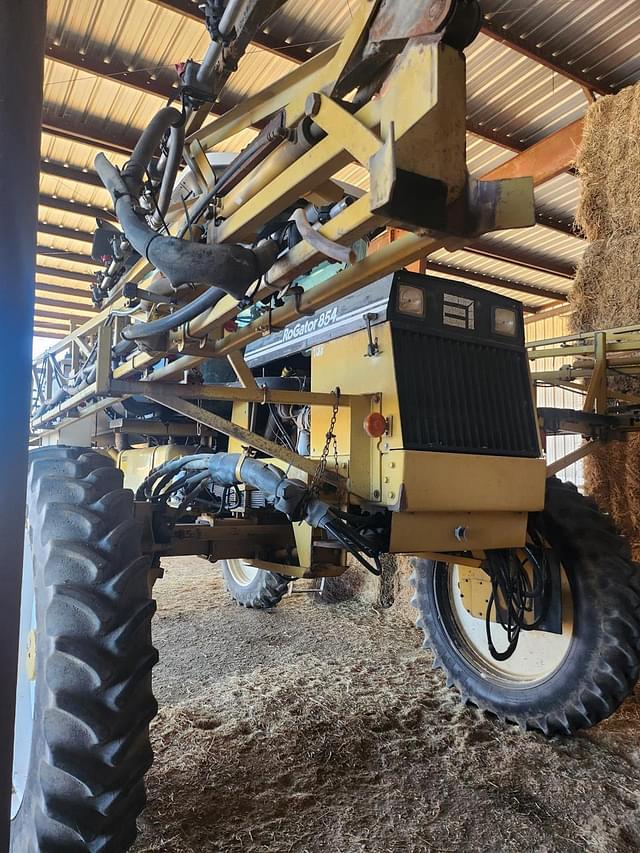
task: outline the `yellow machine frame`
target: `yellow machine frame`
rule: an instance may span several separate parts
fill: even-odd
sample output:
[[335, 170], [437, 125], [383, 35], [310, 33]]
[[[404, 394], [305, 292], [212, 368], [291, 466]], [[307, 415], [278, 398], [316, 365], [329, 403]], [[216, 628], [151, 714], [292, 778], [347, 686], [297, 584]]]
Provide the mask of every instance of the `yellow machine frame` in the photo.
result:
[[[363, 0], [342, 41], [302, 65], [261, 93], [195, 132], [186, 141], [185, 156], [202, 193], [211, 188], [214, 176], [206, 154], [219, 144], [231, 145], [234, 135], [282, 110], [289, 129], [310, 118], [325, 134], [313, 147], [302, 140], [283, 142], [217, 204], [218, 222], [211, 239], [221, 243], [253, 240], [264, 222], [300, 197], [323, 203], [337, 200], [344, 192], [334, 183], [342, 168], [355, 162], [366, 176], [368, 188], [355, 202], [317, 230], [318, 236], [334, 244], [349, 245], [380, 226], [408, 227], [394, 217], [392, 202], [400, 170], [443, 182], [448, 187], [446, 230], [419, 227], [354, 263], [303, 294], [288, 289], [289, 283], [318, 264], [324, 257], [316, 242], [301, 241], [277, 262], [257, 288], [256, 299], [279, 291], [284, 303], [240, 329], [228, 330], [238, 310], [237, 300], [228, 295], [211, 310], [170, 334], [162, 351], [138, 352], [112, 371], [111, 350], [122, 324], [110, 311], [125, 304], [119, 290], [107, 308], [49, 351], [55, 353], [67, 348], [74, 363], [96, 343], [98, 352], [95, 382], [32, 422], [38, 442], [58, 442], [81, 419], [95, 419], [104, 408], [129, 395], [140, 394], [231, 438], [236, 448], [256, 448], [306, 477], [313, 476], [334, 402], [339, 408], [336, 428], [340, 468], [337, 479], [351, 495], [393, 510], [391, 550], [398, 553], [470, 551], [524, 545], [527, 513], [543, 508], [546, 470], [544, 460], [416, 452], [403, 450], [395, 375], [388, 325], [376, 329], [383, 343], [374, 368], [347, 358], [353, 347], [361, 347], [363, 331], [313, 349], [311, 393], [259, 389], [241, 354], [247, 344], [441, 248], [454, 250], [479, 232], [534, 225], [533, 191], [530, 178], [478, 183], [466, 171], [465, 66], [463, 54], [430, 36], [409, 38], [377, 96], [351, 112], [331, 96], [361, 45], [379, 3]], [[250, 402], [303, 403], [312, 406], [312, 457], [303, 457], [249, 431], [246, 410]], [[228, 357], [241, 388], [195, 387], [182, 382], [185, 372], [205, 359]], [[301, 574], [335, 573], [336, 567], [315, 566], [311, 528], [294, 524]], [[375, 442], [362, 429], [364, 414], [379, 410], [390, 424], [387, 436]], [[231, 422], [188, 401], [206, 398], [233, 400], [234, 414]], [[152, 269], [144, 258], [121, 281], [141, 283]], [[169, 225], [183, 223], [183, 205], [174, 205], [168, 216]], [[44, 359], [45, 391], [53, 381]], [[173, 360], [146, 373], [168, 354]], [[125, 472], [134, 463], [123, 457]]]

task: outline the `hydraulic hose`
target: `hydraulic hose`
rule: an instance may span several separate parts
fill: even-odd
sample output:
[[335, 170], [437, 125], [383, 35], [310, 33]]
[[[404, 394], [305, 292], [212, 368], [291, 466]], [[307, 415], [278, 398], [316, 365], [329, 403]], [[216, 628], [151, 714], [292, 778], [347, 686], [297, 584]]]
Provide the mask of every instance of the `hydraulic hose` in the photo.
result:
[[226, 486], [244, 484], [260, 490], [265, 494], [267, 502], [273, 505], [275, 509], [283, 513], [291, 520], [304, 520], [314, 527], [325, 527], [331, 519], [331, 510], [328, 504], [311, 495], [306, 484], [300, 481], [287, 478], [284, 472], [275, 466], [268, 465], [258, 460], [235, 453], [218, 453], [210, 456], [208, 468], [214, 485]]
[[206, 310], [211, 308], [227, 294], [223, 289], [216, 287], [211, 287], [198, 297], [170, 314], [149, 322], [139, 322], [125, 327], [122, 331], [122, 336], [125, 340], [132, 341], [148, 338], [158, 334], [166, 333], [193, 319]]
[[[137, 492], [137, 499], [142, 500], [152, 495], [157, 498], [165, 487], [169, 486], [178, 474], [184, 474], [190, 482], [189, 471], [197, 472], [199, 483], [209, 479], [213, 485], [228, 487], [243, 484], [259, 490], [263, 493], [266, 501], [293, 522], [304, 521], [314, 528], [322, 528], [343, 547], [353, 554], [365, 568], [375, 574], [381, 574], [380, 558], [381, 544], [367, 540], [358, 527], [351, 524], [348, 515], [340, 512], [315, 496], [304, 482], [288, 478], [282, 469], [236, 452], [211, 454], [201, 454], [175, 459], [156, 470], [142, 483]], [[200, 479], [198, 474], [203, 471], [208, 471], [208, 477]], [[373, 564], [364, 559], [363, 554], [373, 558]]]
[[185, 136], [185, 125], [184, 120], [180, 125], [171, 127], [169, 143], [169, 151], [162, 175], [162, 180], [157, 201], [157, 210], [150, 219], [152, 227], [159, 228], [169, 207], [176, 179], [182, 158]]
[[255, 249], [233, 244], [202, 244], [162, 235], [153, 230], [134, 210], [134, 201], [137, 197], [125, 179], [125, 171], [122, 175], [101, 152], [95, 159], [95, 169], [113, 198], [116, 215], [130, 244], [157, 269], [164, 274], [175, 288], [188, 283], [196, 283], [219, 287], [240, 300], [244, 296], [249, 285], [256, 280], [273, 265], [279, 250], [276, 241], [267, 241]]
[[[155, 152], [161, 142], [166, 131], [170, 128], [177, 130], [181, 127], [181, 133], [173, 134], [170, 138], [170, 149], [174, 148], [173, 143], [183, 140], [179, 147], [180, 158], [184, 141], [184, 118], [181, 112], [172, 107], [165, 107], [156, 113], [141, 135], [129, 159], [122, 170], [122, 177], [129, 191], [135, 196], [139, 196], [143, 185], [144, 175], [149, 166]], [[170, 158], [176, 158], [177, 154], [170, 150]], [[164, 169], [166, 174], [169, 166], [169, 157]], [[178, 156], [177, 165], [181, 160]], [[172, 185], [175, 178], [174, 174]]]

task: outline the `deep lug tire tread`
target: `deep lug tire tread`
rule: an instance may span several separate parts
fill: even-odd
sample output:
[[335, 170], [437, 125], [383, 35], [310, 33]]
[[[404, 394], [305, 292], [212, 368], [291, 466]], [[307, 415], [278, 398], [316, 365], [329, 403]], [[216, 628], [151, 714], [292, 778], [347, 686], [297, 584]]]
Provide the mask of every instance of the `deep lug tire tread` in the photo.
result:
[[548, 482], [544, 519], [552, 544], [563, 543], [565, 563], [575, 561], [576, 571], [587, 574], [588, 588], [593, 594], [595, 609], [592, 624], [583, 627], [589, 634], [590, 657], [583, 667], [578, 683], [561, 685], [562, 670], [555, 675], [545, 697], [536, 697], [536, 709], [523, 707], [517, 711], [502, 699], [498, 690], [488, 691], [479, 676], [470, 676], [468, 667], [459, 664], [460, 658], [443, 638], [430, 589], [433, 585], [434, 564], [425, 560], [414, 560], [415, 569], [411, 582], [416, 592], [411, 602], [421, 612], [416, 624], [424, 631], [424, 647], [434, 654], [434, 668], [443, 670], [449, 684], [457, 689], [463, 703], [471, 704], [525, 730], [537, 730], [547, 735], [560, 734], [569, 735], [581, 729], [590, 727], [610, 716], [633, 690], [640, 674], [640, 567], [631, 561], [629, 546], [617, 532], [609, 518], [601, 513], [592, 499], [584, 496], [571, 484], [550, 477]]
[[235, 601], [242, 606], [255, 609], [269, 609], [275, 607], [281, 600], [287, 592], [291, 578], [278, 573], [260, 570], [250, 584], [244, 586], [237, 583], [234, 579], [227, 565], [226, 561], [222, 561], [222, 569], [226, 589]]
[[153, 761], [148, 728], [158, 709], [151, 688], [151, 670], [158, 657], [151, 641], [151, 621], [155, 608], [148, 591], [149, 560], [141, 554], [141, 530], [133, 518], [133, 494], [122, 488], [122, 475], [104, 455], [85, 449], [54, 447], [37, 449], [31, 453], [28, 497], [37, 593], [38, 629], [36, 708], [31, 769], [23, 803], [12, 828], [12, 853], [57, 853], [77, 851], [96, 853], [124, 853], [135, 839], [137, 818], [145, 804], [144, 775]]

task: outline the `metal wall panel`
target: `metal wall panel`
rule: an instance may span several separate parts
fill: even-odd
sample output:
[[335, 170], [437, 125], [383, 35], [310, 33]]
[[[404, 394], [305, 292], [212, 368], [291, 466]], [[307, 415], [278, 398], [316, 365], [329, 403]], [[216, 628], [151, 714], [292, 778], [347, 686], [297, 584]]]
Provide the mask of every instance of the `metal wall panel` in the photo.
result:
[[[526, 324], [526, 337], [529, 342], [566, 335], [570, 333], [568, 316], [560, 316], [536, 321]], [[547, 387], [538, 389], [537, 402], [540, 407], [552, 407], [582, 409], [584, 401], [583, 395], [560, 388]], [[580, 436], [566, 435], [547, 438], [547, 462], [554, 462], [576, 449], [583, 443]], [[584, 489], [584, 462], [580, 460], [558, 474], [560, 478], [573, 483], [580, 489]], [[539, 371], [555, 370], [562, 366], [568, 360], [559, 358], [537, 360], [534, 367]]]

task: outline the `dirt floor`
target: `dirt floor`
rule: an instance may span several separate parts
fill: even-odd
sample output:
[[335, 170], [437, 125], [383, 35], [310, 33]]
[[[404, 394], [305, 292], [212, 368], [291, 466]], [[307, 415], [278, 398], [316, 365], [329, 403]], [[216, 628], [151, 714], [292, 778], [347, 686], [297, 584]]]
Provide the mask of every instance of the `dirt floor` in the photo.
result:
[[159, 608], [154, 637], [162, 658], [154, 678], [161, 711], [152, 731], [157, 760], [149, 778], [149, 805], [141, 821], [136, 852], [161, 851], [180, 853], [424, 853], [439, 851], [479, 851], [543, 853], [554, 851], [637, 851], [640, 847], [640, 693], [610, 721], [574, 739], [547, 739], [506, 727], [472, 709], [461, 707], [422, 648], [420, 635], [396, 614], [353, 602], [336, 605], [317, 604], [311, 596], [292, 596], [271, 612], [246, 611], [233, 603], [224, 591], [215, 568], [200, 559], [167, 560], [165, 577], [156, 587]]

